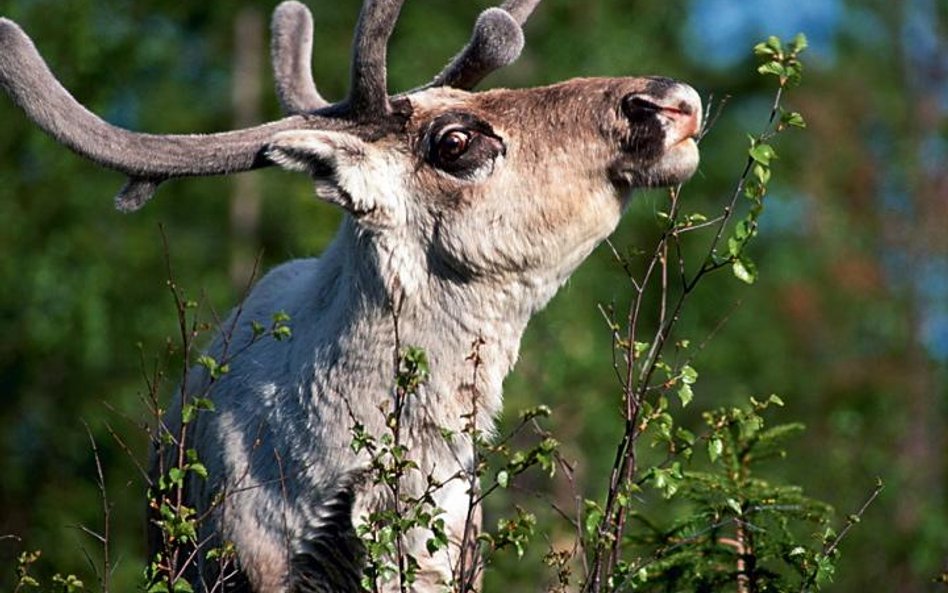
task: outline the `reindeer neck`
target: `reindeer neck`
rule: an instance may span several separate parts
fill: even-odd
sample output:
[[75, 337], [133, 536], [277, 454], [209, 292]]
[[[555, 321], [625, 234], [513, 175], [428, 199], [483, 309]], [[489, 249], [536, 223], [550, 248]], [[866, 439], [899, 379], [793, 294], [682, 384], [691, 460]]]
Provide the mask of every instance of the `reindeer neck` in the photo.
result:
[[[446, 428], [457, 430], [464, 424], [463, 417], [476, 408], [478, 430], [491, 431], [502, 404], [502, 382], [517, 360], [521, 337], [532, 314], [549, 300], [561, 283], [559, 275], [540, 282], [534, 275], [529, 283], [510, 277], [502, 281], [478, 279], [461, 282], [427, 272], [413, 277], [407, 270], [427, 270], [411, 251], [398, 244], [388, 245], [374, 238], [368, 242], [351, 221], [346, 223], [322, 259], [321, 275], [332, 280], [332, 287], [323, 291], [324, 298], [332, 300], [331, 306], [323, 308], [334, 312], [332, 318], [321, 321], [333, 327], [334, 336], [325, 335], [333, 344], [338, 367], [346, 369], [337, 380], [351, 382], [354, 375], [362, 377], [357, 388], [372, 391], [380, 398], [391, 397], [398, 349], [423, 348], [429, 362], [430, 376], [419, 394], [427, 414], [438, 416], [429, 419]], [[347, 391], [330, 376], [325, 387], [332, 391]]]

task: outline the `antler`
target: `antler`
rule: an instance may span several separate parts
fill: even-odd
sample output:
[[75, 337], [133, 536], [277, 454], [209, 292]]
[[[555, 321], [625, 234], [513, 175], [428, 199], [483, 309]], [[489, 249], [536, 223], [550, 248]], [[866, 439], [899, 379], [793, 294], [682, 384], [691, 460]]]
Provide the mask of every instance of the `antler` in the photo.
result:
[[521, 26], [525, 23], [541, 0], [507, 0], [502, 4], [501, 8], [508, 12], [516, 21]]
[[[486, 9], [479, 17], [475, 24], [471, 39], [458, 55], [424, 88], [446, 86], [467, 90], [472, 89], [490, 73], [515, 61], [519, 56], [524, 44], [522, 27], [541, 0], [508, 0], [499, 8]], [[286, 0], [275, 9], [272, 25], [272, 57], [278, 95], [285, 113], [302, 113], [314, 111], [329, 105], [318, 93], [311, 76], [310, 58], [312, 46], [312, 16], [307, 8], [295, 0]], [[389, 30], [385, 37], [377, 37], [383, 59]], [[383, 70], [380, 87], [384, 90], [385, 82]], [[393, 13], [397, 17], [397, 6]]]
[[313, 79], [311, 61], [313, 42], [313, 18], [307, 7], [296, 0], [286, 0], [275, 8], [271, 24], [271, 58], [274, 70], [277, 94], [284, 113], [289, 114], [312, 112], [330, 104], [318, 92]]
[[294, 116], [270, 123], [245, 129], [206, 135], [160, 135], [136, 133], [111, 125], [87, 110], [57, 81], [27, 35], [12, 21], [0, 17], [0, 84], [20, 108], [49, 135], [75, 152], [103, 166], [125, 173], [130, 179], [116, 198], [117, 208], [124, 210], [135, 210], [150, 198], [160, 183], [174, 177], [215, 175], [239, 172], [270, 165], [264, 154], [265, 147], [274, 134], [280, 131], [304, 127], [340, 127], [342, 122], [330, 119]]
[[471, 39], [462, 50], [426, 87], [448, 86], [467, 90], [471, 89], [490, 73], [515, 61], [519, 56], [524, 44], [523, 33], [520, 26], [509, 13], [499, 8], [489, 8], [480, 15], [476, 22]]
[[524, 46], [524, 39], [522, 27], [541, 0], [508, 0], [499, 8], [490, 8], [481, 13], [475, 25], [471, 40], [461, 51], [425, 88], [443, 86], [469, 90], [473, 88], [490, 73], [508, 65], [518, 58]]
[[391, 108], [388, 99], [386, 69], [387, 42], [392, 33], [404, 0], [365, 0], [359, 18], [353, 43], [353, 51], [349, 94], [346, 102], [349, 109], [360, 119], [375, 117], [389, 113]]
[[[292, 0], [282, 3], [274, 13], [272, 51], [278, 94], [284, 111], [295, 115], [259, 126], [208, 135], [160, 135], [131, 132], [105, 122], [78, 103], [56, 79], [29, 38], [14, 22], [0, 17], [0, 84], [16, 104], [45, 132], [75, 152], [103, 166], [122, 172], [130, 178], [115, 199], [118, 209], [128, 211], [141, 207], [165, 180], [178, 177], [227, 174], [273, 165], [264, 152], [274, 133], [291, 129], [339, 129], [385, 122], [393, 113], [387, 90], [386, 69], [387, 46], [404, 0], [364, 0], [353, 44], [350, 91], [347, 100], [331, 109], [315, 88], [311, 68], [313, 22], [310, 12], [301, 4]], [[488, 9], [478, 17], [470, 43], [428, 86], [450, 86], [469, 90], [493, 70], [515, 61], [523, 47], [522, 25], [540, 0], [508, 0], [499, 8]]]

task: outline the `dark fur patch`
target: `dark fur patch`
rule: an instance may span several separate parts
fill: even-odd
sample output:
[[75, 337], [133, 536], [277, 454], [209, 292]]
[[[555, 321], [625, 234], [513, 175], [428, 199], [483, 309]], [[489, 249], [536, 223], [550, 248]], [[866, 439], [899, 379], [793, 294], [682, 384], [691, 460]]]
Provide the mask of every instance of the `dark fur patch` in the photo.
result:
[[652, 162], [658, 159], [664, 151], [665, 133], [656, 113], [644, 113], [638, 121], [630, 121], [631, 127], [629, 135], [625, 140], [622, 147], [625, 152], [638, 158], [643, 162]]
[[663, 77], [651, 76], [653, 77], [647, 77], [648, 82], [645, 89], [646, 93], [658, 99], [662, 99], [668, 94], [669, 90], [679, 84], [674, 79]]
[[351, 519], [354, 495], [350, 489], [339, 494], [330, 505], [325, 524], [321, 527], [318, 537], [307, 542], [305, 551], [293, 556], [290, 561], [289, 592], [294, 593], [362, 593], [361, 580], [364, 558], [364, 547], [355, 532]]

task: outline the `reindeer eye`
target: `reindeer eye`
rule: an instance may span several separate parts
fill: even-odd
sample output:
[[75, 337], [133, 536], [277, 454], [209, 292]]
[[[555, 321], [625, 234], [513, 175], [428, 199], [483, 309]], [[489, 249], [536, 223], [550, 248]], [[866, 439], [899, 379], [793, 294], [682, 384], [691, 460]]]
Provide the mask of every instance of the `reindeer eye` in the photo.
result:
[[498, 156], [505, 154], [506, 150], [503, 140], [496, 134], [488, 123], [470, 114], [460, 112], [452, 112], [441, 115], [431, 122], [426, 133], [422, 138], [426, 144], [424, 157], [428, 164], [441, 171], [460, 179], [473, 180], [483, 175], [489, 175]]
[[461, 129], [454, 129], [448, 131], [442, 135], [437, 142], [436, 148], [438, 161], [442, 163], [450, 163], [455, 161], [463, 155], [468, 149], [470, 145], [472, 137], [471, 132]]

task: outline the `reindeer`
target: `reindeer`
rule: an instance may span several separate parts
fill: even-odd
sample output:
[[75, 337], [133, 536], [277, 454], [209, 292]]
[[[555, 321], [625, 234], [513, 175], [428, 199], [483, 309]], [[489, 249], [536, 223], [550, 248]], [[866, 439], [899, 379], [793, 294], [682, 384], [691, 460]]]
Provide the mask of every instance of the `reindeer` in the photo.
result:
[[[317, 195], [347, 213], [334, 240], [319, 259], [294, 259], [263, 276], [207, 351], [214, 358], [241, 349], [231, 371], [212, 381], [205, 369], [195, 368], [184, 390], [194, 395], [207, 389], [216, 409], [191, 423], [186, 438], [210, 472], [207, 480], [191, 476], [186, 502], [208, 517], [198, 541], [233, 542], [239, 572], [227, 589], [258, 592], [360, 590], [363, 552], [354, 529], [370, 512], [395, 505], [391, 492], [366, 479], [367, 455], [350, 447], [355, 422], [376, 436], [386, 431], [384, 410], [392, 407], [399, 345], [415, 345], [427, 352], [431, 374], [400, 407], [400, 434], [418, 470], [403, 477], [402, 492], [418, 496], [428, 487], [443, 517], [450, 545], [429, 555], [421, 529], [406, 535], [403, 550], [419, 562], [414, 591], [434, 591], [456, 586], [453, 575], [464, 555], [465, 530], [471, 527], [468, 512], [474, 455], [467, 422], [490, 434], [502, 406], [502, 383], [517, 359], [520, 339], [531, 316], [545, 305], [573, 271], [617, 225], [633, 189], [680, 184], [693, 174], [699, 159], [695, 140], [702, 118], [700, 98], [691, 87], [663, 77], [575, 79], [541, 88], [471, 91], [487, 74], [517, 59], [523, 45], [522, 25], [540, 0], [510, 0], [479, 15], [470, 42], [427, 86], [389, 96], [386, 79], [386, 47], [404, 0], [364, 0], [355, 33], [348, 96], [331, 104], [318, 93], [311, 74], [312, 16], [302, 4], [284, 1], [273, 14], [272, 59], [284, 119], [253, 127], [208, 135], [152, 135], [115, 128], [83, 108], [57, 81], [18, 25], [0, 18], [0, 83], [15, 103], [48, 134], [77, 153], [129, 177], [115, 201], [121, 211], [140, 208], [165, 180], [188, 176], [229, 174], [274, 165], [311, 175]], [[257, 341], [250, 320], [265, 319], [278, 310], [292, 316], [292, 339]], [[162, 425], [169, 435], [181, 435], [181, 405], [174, 405]], [[196, 578], [209, 590], [217, 575], [198, 553]], [[477, 372], [472, 373], [471, 344], [477, 344]], [[151, 554], [161, 552], [160, 537], [151, 537]], [[157, 455], [157, 473], [171, 461]]]

